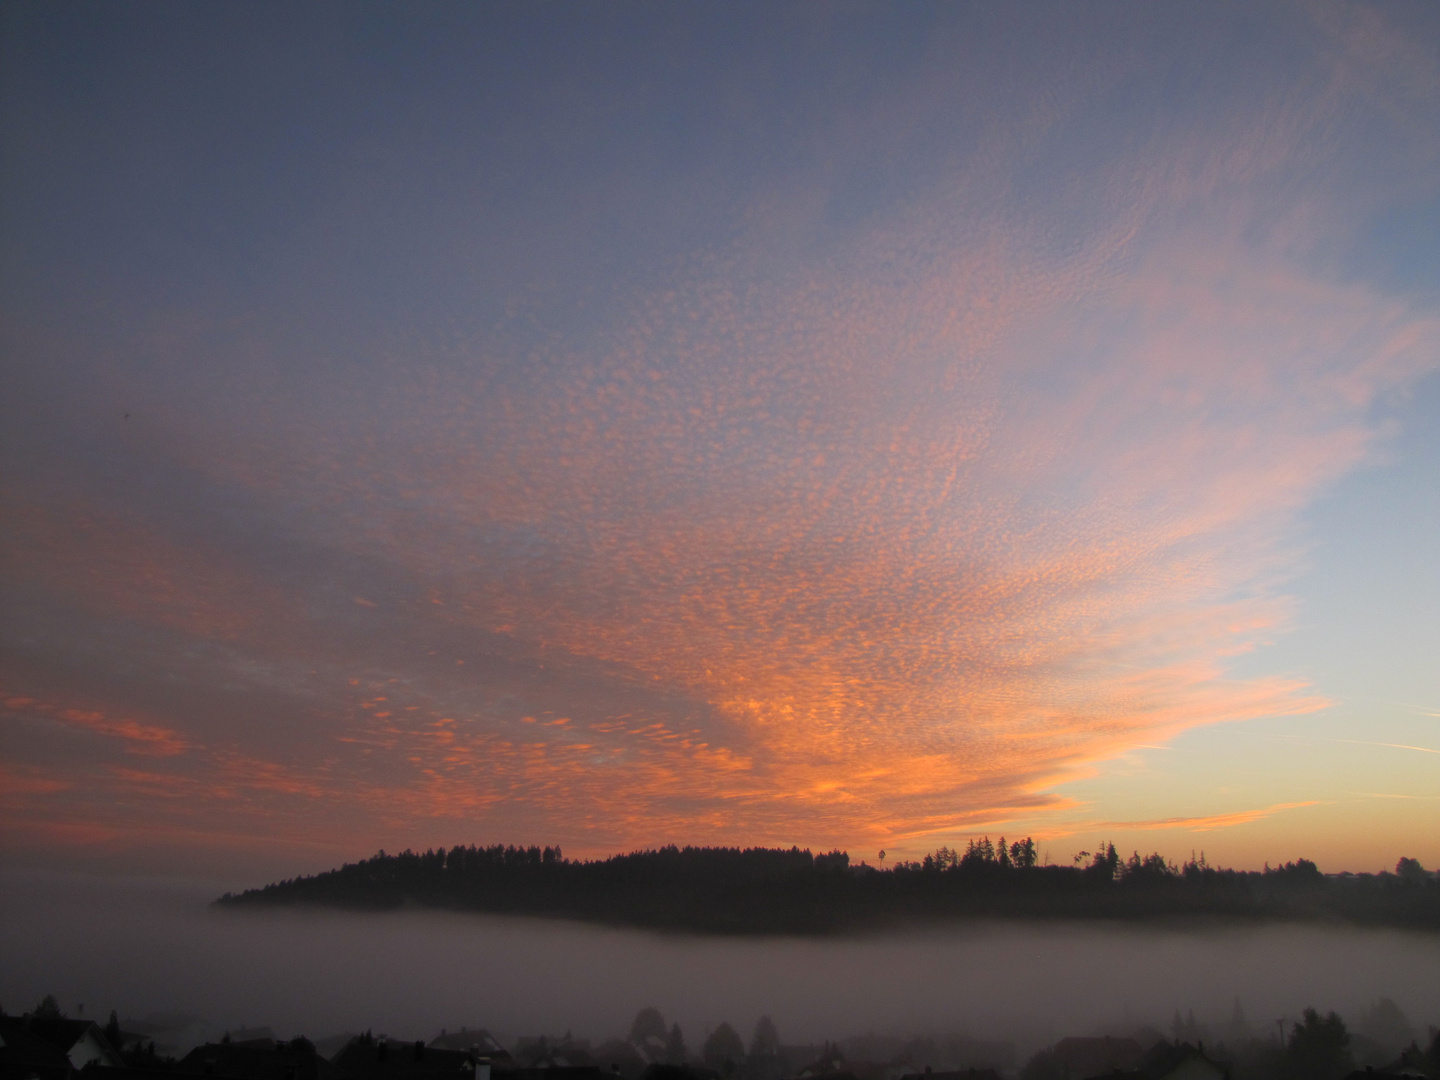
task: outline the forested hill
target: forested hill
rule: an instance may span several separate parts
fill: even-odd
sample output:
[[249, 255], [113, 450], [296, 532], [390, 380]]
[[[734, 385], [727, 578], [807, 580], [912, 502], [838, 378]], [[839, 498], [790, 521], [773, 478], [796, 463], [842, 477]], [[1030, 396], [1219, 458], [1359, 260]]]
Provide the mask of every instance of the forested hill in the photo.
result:
[[223, 896], [215, 904], [229, 909], [302, 904], [368, 911], [425, 908], [566, 918], [608, 924], [701, 933], [820, 935], [875, 930], [906, 924], [981, 917], [1143, 920], [1183, 918], [1322, 920], [1440, 931], [1440, 877], [1403, 858], [1394, 873], [1326, 876], [1305, 859], [1258, 873], [1221, 869], [1194, 860], [1176, 867], [1158, 855], [1121, 859], [1109, 845], [1083, 866], [1037, 865], [1033, 842], [993, 846], [987, 838], [962, 853], [944, 848], [922, 860], [881, 869], [852, 865], [846, 852], [815, 855], [808, 850], [667, 847], [591, 861], [566, 860], [558, 847], [475, 846], [376, 856], [338, 869]]

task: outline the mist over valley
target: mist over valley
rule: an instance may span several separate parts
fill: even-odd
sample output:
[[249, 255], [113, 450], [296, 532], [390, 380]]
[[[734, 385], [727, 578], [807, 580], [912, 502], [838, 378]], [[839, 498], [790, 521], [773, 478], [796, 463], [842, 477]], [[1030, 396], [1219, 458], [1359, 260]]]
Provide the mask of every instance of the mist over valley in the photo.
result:
[[1336, 1011], [1353, 1022], [1382, 997], [1394, 1000], [1424, 1039], [1427, 1025], [1440, 1022], [1440, 936], [1382, 929], [1285, 925], [1166, 928], [1131, 924], [983, 922], [854, 938], [702, 937], [594, 927], [566, 921], [438, 912], [343, 913], [329, 910], [211, 909], [214, 885], [9, 870], [0, 879], [0, 1004], [12, 1014], [53, 992], [72, 1014], [80, 1001], [92, 1016], [114, 1007], [123, 1018], [189, 1017], [185, 1025], [159, 1040], [176, 1046], [258, 1026], [315, 1039], [367, 1029], [403, 1040], [430, 1039], [443, 1028], [483, 1027], [507, 1037], [570, 1034], [600, 1042], [626, 1031], [638, 1010], [652, 1004], [680, 1025], [693, 1048], [723, 1021], [747, 1036], [761, 1014], [772, 1016], [785, 1042], [818, 1044], [869, 1032], [898, 1036], [959, 1034], [1014, 1042], [1020, 1060], [1066, 1035], [1127, 1034], [1147, 1025], [1168, 1036], [1176, 1010], [1217, 1027], [1229, 1022], [1238, 1002], [1256, 1032], [1274, 1031], [1277, 1018], [1297, 1019], [1305, 1007]]

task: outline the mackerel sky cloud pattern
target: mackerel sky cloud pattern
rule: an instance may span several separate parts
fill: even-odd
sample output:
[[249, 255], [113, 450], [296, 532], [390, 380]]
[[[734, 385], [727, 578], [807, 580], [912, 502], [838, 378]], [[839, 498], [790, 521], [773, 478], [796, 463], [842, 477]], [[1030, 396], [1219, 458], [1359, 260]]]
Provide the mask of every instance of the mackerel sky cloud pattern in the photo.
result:
[[[1360, 229], [1440, 169], [1436, 56], [1377, 8], [1275, 8], [1252, 14], [1116, 11], [1069, 26], [1070, 8], [1031, 18], [924, 8], [905, 26], [865, 9], [798, 7], [736, 16], [658, 8], [575, 14], [574, 25], [438, 8], [385, 36], [381, 9], [354, 9], [343, 28], [300, 22], [299, 41], [331, 43], [316, 72], [282, 52], [259, 131], [241, 126], [231, 105], [259, 87], [247, 69], [280, 11], [210, 13], [238, 24], [211, 42], [194, 10], [167, 29], [131, 9], [101, 26], [127, 56], [200, 34], [208, 44], [149, 75], [101, 63], [93, 92], [47, 84], [84, 50], [18, 67], [6, 124], [36, 157], [7, 167], [7, 204], [33, 210], [4, 258], [29, 283], [4, 302], [8, 344], [4, 500], [6, 842], [157, 842], [356, 855], [373, 846], [517, 839], [595, 853], [670, 841], [916, 848], [1065, 808], [1056, 784], [1130, 748], [1201, 725], [1320, 710], [1326, 699], [1294, 675], [1235, 676], [1233, 660], [1284, 633], [1294, 614], [1285, 586], [1305, 548], [1299, 513], [1385, 443], [1374, 407], [1435, 368], [1440, 336], [1435, 309], [1352, 267]], [[100, 241], [40, 243], [68, 207], [40, 183], [72, 154], [88, 167], [69, 192]], [[1214, 828], [1310, 802], [1276, 802], [1187, 820]], [[39, 100], [64, 119], [47, 148], [24, 123]], [[260, 182], [222, 146], [227, 136], [272, 172]], [[220, 136], [177, 98], [200, 87]], [[407, 46], [429, 51], [424, 72], [399, 59]], [[56, 51], [59, 28], [25, 28]], [[167, 190], [202, 191], [167, 208]]]

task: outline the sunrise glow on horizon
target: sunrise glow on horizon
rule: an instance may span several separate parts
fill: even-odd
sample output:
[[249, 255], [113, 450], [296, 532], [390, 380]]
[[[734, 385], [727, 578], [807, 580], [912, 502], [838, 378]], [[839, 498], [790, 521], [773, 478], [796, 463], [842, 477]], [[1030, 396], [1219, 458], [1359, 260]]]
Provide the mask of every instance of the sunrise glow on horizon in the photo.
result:
[[1055, 863], [1099, 842], [1244, 867], [1308, 856], [1334, 872], [1440, 860], [1440, 19], [1428, 5], [1199, 7], [351, 5], [344, 7], [13, 5], [4, 10], [0, 642], [0, 848], [17, 861], [202, 874], [237, 865], [262, 878], [322, 869], [376, 850], [494, 842], [556, 844], [579, 857], [672, 843], [800, 846], [906, 859], [980, 835], [1033, 836]]

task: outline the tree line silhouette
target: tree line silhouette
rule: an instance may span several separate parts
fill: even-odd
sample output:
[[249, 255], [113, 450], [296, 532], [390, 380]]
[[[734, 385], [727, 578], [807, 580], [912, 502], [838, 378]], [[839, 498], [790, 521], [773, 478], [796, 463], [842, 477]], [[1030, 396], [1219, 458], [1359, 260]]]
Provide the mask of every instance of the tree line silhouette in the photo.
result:
[[921, 859], [883, 868], [853, 864], [845, 850], [816, 854], [804, 848], [663, 847], [594, 860], [567, 860], [559, 846], [467, 846], [377, 855], [330, 871], [222, 896], [215, 904], [226, 907], [302, 904], [369, 910], [421, 907], [570, 918], [605, 923], [711, 933], [840, 933], [916, 921], [985, 916], [1137, 919], [1182, 916], [1336, 920], [1440, 931], [1440, 879], [1412, 859], [1401, 859], [1394, 873], [1325, 875], [1306, 858], [1257, 872], [1212, 867], [1202, 855], [1176, 866], [1157, 853], [1122, 858], [1113, 844], [1078, 854], [1070, 865], [1040, 864], [1033, 839], [993, 843], [987, 837], [971, 841], [963, 852], [943, 847]]

